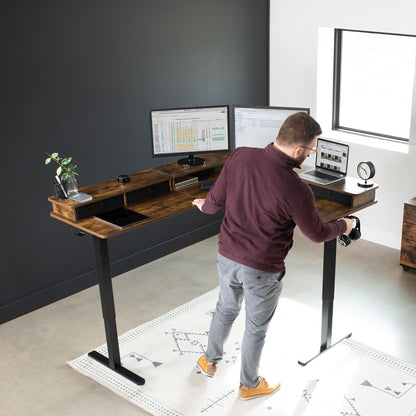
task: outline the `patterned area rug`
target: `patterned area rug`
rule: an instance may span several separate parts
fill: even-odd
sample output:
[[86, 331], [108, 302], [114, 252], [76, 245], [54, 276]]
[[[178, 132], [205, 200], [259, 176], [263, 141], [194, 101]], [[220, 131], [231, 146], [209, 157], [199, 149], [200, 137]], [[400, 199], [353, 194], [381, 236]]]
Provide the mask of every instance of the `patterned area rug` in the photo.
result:
[[[282, 298], [268, 334], [262, 359], [261, 374], [271, 383], [282, 381], [282, 388], [273, 395], [248, 401], [242, 401], [237, 398], [240, 361], [240, 344], [243, 334], [244, 312], [238, 317], [225, 347], [224, 357], [214, 378], [204, 377], [196, 367], [196, 361], [206, 348], [208, 330], [218, 293], [214, 290], [152, 321], [142, 325], [126, 333], [119, 338], [121, 356], [123, 365], [146, 379], [146, 385], [138, 386], [113, 372], [91, 358], [86, 354], [68, 363], [71, 367], [153, 415], [185, 416], [206, 415], [219, 416], [223, 415], [334, 416], [416, 416], [416, 366], [405, 363], [350, 339], [340, 343], [320, 356], [305, 367], [298, 366], [297, 361], [306, 344], [310, 343], [308, 331], [314, 332], [319, 331], [319, 316], [304, 306]], [[106, 346], [102, 346], [96, 350], [107, 356]], [[317, 327], [308, 323], [311, 319], [316, 321]]]

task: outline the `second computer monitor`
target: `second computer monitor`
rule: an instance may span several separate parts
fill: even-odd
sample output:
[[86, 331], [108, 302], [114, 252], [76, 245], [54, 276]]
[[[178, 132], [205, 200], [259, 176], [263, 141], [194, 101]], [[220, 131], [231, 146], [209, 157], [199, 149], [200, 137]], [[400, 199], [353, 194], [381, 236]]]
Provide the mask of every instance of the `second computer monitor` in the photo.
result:
[[262, 148], [275, 141], [280, 128], [287, 117], [294, 113], [302, 111], [309, 114], [309, 108], [282, 107], [234, 106], [234, 126], [235, 148], [244, 146]]

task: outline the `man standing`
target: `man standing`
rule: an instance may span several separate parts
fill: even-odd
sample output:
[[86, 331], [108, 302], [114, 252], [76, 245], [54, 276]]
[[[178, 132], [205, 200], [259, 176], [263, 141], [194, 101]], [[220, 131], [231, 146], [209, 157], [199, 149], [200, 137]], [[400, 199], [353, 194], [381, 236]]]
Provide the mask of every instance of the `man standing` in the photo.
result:
[[354, 222], [346, 218], [330, 223], [323, 223], [316, 210], [314, 197], [310, 187], [301, 180], [293, 169], [300, 166], [309, 154], [316, 151], [316, 139], [322, 132], [318, 123], [306, 113], [300, 112], [288, 117], [283, 124], [275, 141], [263, 149], [241, 147], [233, 152], [224, 166], [219, 177], [205, 199], [195, 199], [192, 203], [204, 213], [213, 214], [225, 205], [225, 213], [219, 236], [219, 247], [217, 263], [220, 281], [220, 293], [210, 328], [206, 353], [198, 359], [198, 366], [204, 374], [213, 377], [223, 354], [223, 345], [240, 310], [243, 296], [245, 300], [246, 319], [241, 351], [241, 370], [238, 397], [244, 401], [277, 391], [281, 385], [271, 386], [258, 374], [259, 364], [267, 330], [275, 311], [282, 288], [282, 279], [285, 273], [285, 259], [293, 243], [293, 234], [296, 224], [309, 239], [315, 242], [329, 241], [342, 234], [350, 234]]

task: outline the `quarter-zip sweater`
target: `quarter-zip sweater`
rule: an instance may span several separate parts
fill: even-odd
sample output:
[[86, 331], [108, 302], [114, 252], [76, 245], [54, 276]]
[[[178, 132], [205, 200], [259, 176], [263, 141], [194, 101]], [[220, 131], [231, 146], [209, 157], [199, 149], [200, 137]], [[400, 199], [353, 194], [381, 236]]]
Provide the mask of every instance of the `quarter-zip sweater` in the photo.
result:
[[201, 211], [207, 214], [213, 214], [225, 205], [225, 213], [219, 235], [219, 253], [229, 259], [252, 268], [268, 272], [279, 272], [285, 270], [284, 260], [293, 244], [293, 234], [296, 224], [311, 241], [322, 242], [331, 240], [346, 231], [346, 221], [337, 221], [330, 223], [324, 223], [317, 212], [313, 193], [310, 187], [302, 181], [293, 169], [300, 166], [296, 161], [270, 144], [263, 149], [242, 147], [235, 150], [228, 159], [214, 185], [210, 190]]

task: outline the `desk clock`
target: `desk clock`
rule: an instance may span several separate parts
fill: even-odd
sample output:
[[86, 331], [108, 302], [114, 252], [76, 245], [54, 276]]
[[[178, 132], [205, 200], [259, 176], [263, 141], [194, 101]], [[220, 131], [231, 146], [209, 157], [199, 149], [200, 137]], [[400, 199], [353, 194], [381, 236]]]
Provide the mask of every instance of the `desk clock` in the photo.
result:
[[375, 168], [374, 164], [370, 161], [361, 161], [357, 166], [357, 170], [358, 176], [364, 181], [359, 181], [358, 184], [361, 187], [371, 187], [375, 184], [374, 183], [368, 180], [375, 176]]

